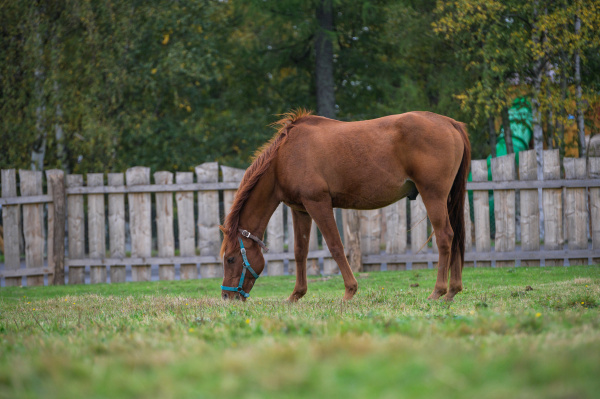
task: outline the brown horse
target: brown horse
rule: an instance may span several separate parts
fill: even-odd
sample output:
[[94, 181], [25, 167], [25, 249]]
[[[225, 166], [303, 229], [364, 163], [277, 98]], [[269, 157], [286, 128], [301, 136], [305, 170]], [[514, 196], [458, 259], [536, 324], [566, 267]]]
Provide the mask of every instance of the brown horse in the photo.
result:
[[[435, 233], [439, 250], [438, 277], [430, 299], [437, 299], [444, 295], [449, 301], [461, 290], [465, 232], [463, 211], [467, 175], [470, 163], [470, 143], [463, 124], [447, 117], [427, 112], [412, 112], [359, 122], [343, 122], [312, 115], [304, 110], [286, 114], [277, 124], [278, 130], [274, 137], [258, 151], [253, 163], [246, 171], [223, 227], [224, 239], [221, 250], [224, 268], [222, 295], [224, 299], [245, 299], [265, 265], [261, 249], [264, 245], [261, 241], [270, 218], [282, 201], [292, 209], [297, 275], [296, 283], [289, 300], [296, 301], [307, 293], [306, 263], [312, 219], [316, 222], [343, 277], [345, 288], [344, 300], [350, 300], [357, 291], [357, 282], [348, 263], [334, 217], [333, 208], [374, 209], [389, 205], [407, 196], [414, 197], [418, 192], [422, 197]], [[452, 278], [448, 287], [449, 268]]]

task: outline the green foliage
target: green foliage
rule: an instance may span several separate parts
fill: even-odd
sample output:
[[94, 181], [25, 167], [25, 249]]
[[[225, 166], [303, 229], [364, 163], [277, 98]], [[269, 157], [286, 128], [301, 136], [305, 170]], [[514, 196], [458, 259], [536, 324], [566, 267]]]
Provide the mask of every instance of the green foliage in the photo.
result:
[[[273, 1], [251, 0], [236, 2], [196, 0], [142, 2], [138, 1], [46, 0], [20, 2], [1, 0], [0, 5], [0, 150], [0, 168], [30, 168], [33, 150], [44, 152], [44, 168], [58, 167], [74, 172], [120, 171], [134, 165], [147, 165], [153, 169], [186, 170], [211, 159], [239, 167], [247, 166], [254, 151], [273, 134], [268, 126], [279, 114], [298, 107], [316, 108], [314, 39], [318, 28], [316, 13], [318, 1]], [[555, 76], [572, 81], [572, 56], [575, 49], [582, 50], [584, 98], [593, 103], [600, 84], [598, 49], [598, 4], [593, 1], [539, 2], [536, 10], [531, 2], [484, 0], [439, 1], [335, 0], [333, 6], [334, 29], [329, 33], [334, 45], [334, 78], [338, 119], [356, 120], [415, 110], [430, 110], [470, 123], [475, 158], [487, 155], [485, 118], [499, 114], [498, 110], [515, 96], [531, 92], [530, 78], [536, 62], [552, 66], [554, 81], [545, 73], [540, 98], [543, 109], [552, 109], [561, 121], [575, 108], [571, 88], [564, 97]], [[573, 34], [573, 14], [582, 17], [581, 35]], [[512, 80], [517, 74], [521, 79], [516, 87]]]

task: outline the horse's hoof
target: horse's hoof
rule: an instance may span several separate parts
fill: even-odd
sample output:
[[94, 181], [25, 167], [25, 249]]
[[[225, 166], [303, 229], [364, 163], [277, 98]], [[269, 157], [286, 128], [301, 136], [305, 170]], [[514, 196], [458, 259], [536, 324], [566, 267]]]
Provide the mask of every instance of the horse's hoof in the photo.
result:
[[440, 290], [434, 289], [434, 290], [427, 299], [430, 300], [438, 300], [442, 295], [446, 294], [446, 290]]

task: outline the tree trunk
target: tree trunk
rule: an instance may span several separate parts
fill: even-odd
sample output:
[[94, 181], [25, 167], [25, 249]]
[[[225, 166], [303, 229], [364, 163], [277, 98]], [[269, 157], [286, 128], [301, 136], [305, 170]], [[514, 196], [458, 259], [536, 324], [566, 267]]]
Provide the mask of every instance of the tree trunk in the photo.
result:
[[492, 117], [488, 117], [489, 140], [491, 151], [491, 155], [493, 159], [497, 156], [496, 149], [496, 135], [494, 123], [494, 118]]
[[37, 63], [34, 70], [35, 88], [36, 114], [36, 126], [37, 136], [32, 148], [31, 157], [31, 170], [43, 170], [47, 139], [47, 135], [45, 123], [45, 96], [43, 87], [45, 78], [45, 69], [43, 52], [44, 50], [44, 42], [41, 30], [42, 29], [40, 21], [43, 17], [43, 9], [36, 8], [37, 20], [35, 27], [35, 48], [34, 53], [38, 56]]
[[546, 129], [547, 149], [553, 149], [554, 145], [554, 134], [553, 117], [554, 119], [553, 112], [551, 102], [551, 94], [549, 89], [547, 89], [547, 97], [549, 106], [548, 107], [546, 118]]
[[[579, 157], [586, 158], [585, 132], [583, 108], [582, 97], [580, 55], [579, 48], [576, 48], [575, 53], [575, 72], [576, 94], [577, 98], [576, 100], [578, 133], [579, 145]], [[577, 14], [575, 17], [575, 34], [578, 39], [581, 27], [581, 20]]]
[[[316, 17], [319, 25], [315, 40], [315, 54], [316, 58], [315, 69], [317, 111], [318, 115], [330, 118], [335, 118], [335, 99], [333, 69], [333, 45], [330, 34], [333, 30], [332, 0], [320, 0], [316, 13]], [[349, 254], [349, 261], [352, 271], [358, 271], [362, 270], [362, 254], [360, 248], [360, 225], [358, 211], [349, 209], [344, 212], [346, 230], [345, 233], [345, 244]]]
[[316, 62], [315, 69], [316, 87], [317, 113], [322, 116], [329, 118], [335, 118], [335, 100], [333, 70], [333, 46], [330, 34], [333, 30], [332, 5], [331, 0], [321, 0], [316, 13], [319, 26], [315, 41]]
[[507, 153], [510, 154], [514, 152], [512, 140], [512, 133], [510, 125], [509, 114], [507, 105], [502, 108], [502, 120], [504, 131], [504, 135]]
[[565, 152], [565, 143], [564, 139], [565, 127], [565, 123], [567, 116], [565, 105], [566, 103], [568, 86], [567, 88], [567, 79], [565, 71], [567, 64], [567, 57], [565, 53], [561, 51], [562, 66], [560, 72], [561, 101], [561, 103], [558, 117], [557, 119], [556, 128], [558, 136], [558, 145], [561, 159], [564, 158]]
[[[536, 152], [537, 164], [537, 170], [538, 180], [543, 180], [542, 166], [543, 164], [543, 132], [539, 98], [541, 89], [541, 81], [543, 72], [542, 62], [538, 55], [534, 55], [533, 76], [534, 88], [532, 98], [532, 120], [533, 134], [534, 148]], [[538, 1], [536, 1], [533, 12], [534, 14], [534, 18], [532, 26], [532, 39], [535, 48], [539, 41], [539, 31], [537, 26], [538, 10]]]

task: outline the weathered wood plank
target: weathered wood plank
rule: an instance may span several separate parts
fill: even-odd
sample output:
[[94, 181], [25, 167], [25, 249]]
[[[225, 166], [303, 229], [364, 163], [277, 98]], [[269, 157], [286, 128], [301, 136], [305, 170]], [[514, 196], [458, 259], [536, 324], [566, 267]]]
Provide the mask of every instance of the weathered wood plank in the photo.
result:
[[[361, 251], [363, 255], [374, 254], [378, 254], [381, 249], [381, 209], [376, 209], [374, 210], [362, 210], [358, 211], [360, 220], [359, 224], [360, 228], [360, 239]], [[381, 271], [381, 264], [370, 264], [368, 265], [363, 265], [363, 271]]]
[[[29, 269], [35, 269], [44, 267], [44, 235], [43, 231], [44, 225], [42, 204], [27, 204], [23, 206], [23, 220], [25, 243], [26, 267]], [[21, 196], [36, 195], [41, 195], [43, 190], [42, 187], [42, 172], [26, 170], [19, 170]], [[44, 274], [39, 275], [31, 275], [27, 276], [27, 286], [44, 285]]]
[[[195, 220], [194, 213], [194, 196], [193, 192], [186, 192], [177, 192], [176, 197], [178, 222], [179, 242], [180, 254], [184, 257], [196, 256]], [[180, 266], [180, 279], [198, 279], [198, 265], [193, 262], [191, 263], [182, 263]], [[193, 182], [193, 172], [176, 172], [176, 181], [178, 185], [188, 184]]]
[[[109, 225], [109, 244], [110, 256], [114, 258], [121, 258], [125, 257], [125, 198], [124, 194], [114, 193], [108, 195]], [[125, 264], [117, 264], [110, 267], [110, 279], [111, 283], [126, 282], [126, 268]], [[108, 186], [123, 186], [124, 182], [124, 177], [122, 173], [108, 173]]]
[[[129, 215], [131, 238], [131, 247], [132, 257], [151, 257], [151, 194], [147, 193], [128, 193]], [[149, 184], [150, 178], [150, 169], [146, 167], [133, 167], [126, 170], [126, 182], [128, 186], [134, 186], [140, 184]], [[150, 264], [145, 265], [132, 265], [132, 279], [134, 282], [141, 281], [150, 281], [151, 277], [151, 273]]]
[[0, 205], [2, 206], [9, 205], [7, 206], [14, 205], [30, 204], [47, 203], [51, 203], [52, 199], [51, 195], [39, 195], [24, 197], [14, 197], [0, 198]]
[[[495, 250], [498, 252], [509, 252], [514, 251], [516, 242], [516, 221], [515, 217], [516, 199], [514, 190], [494, 190], [495, 213], [495, 226], [496, 230], [495, 237]], [[513, 153], [500, 157], [492, 158], [491, 162], [492, 172], [492, 177], [494, 181], [511, 181], [515, 179], [515, 154]], [[497, 261], [495, 267], [514, 267], [516, 263], [509, 261]]]
[[53, 280], [48, 282], [55, 285], [65, 285], [65, 279], [64, 263], [65, 251], [66, 194], [65, 189], [64, 172], [61, 170], [48, 170], [46, 173], [48, 185], [48, 191], [54, 201], [48, 206], [48, 268], [53, 271]]
[[[600, 187], [589, 188], [590, 219], [591, 225], [592, 246], [595, 256], [592, 260], [594, 264], [600, 264]], [[592, 157], [588, 159], [588, 174], [589, 178], [600, 179], [600, 157]]]
[[[158, 257], [167, 257], [174, 256], [175, 250], [175, 244], [173, 222], [173, 193], [169, 192], [165, 193], [156, 193], [156, 215], [157, 235]], [[159, 280], [175, 280], [175, 266], [172, 264], [159, 265]], [[173, 173], [166, 171], [154, 172], [154, 179], [156, 184], [173, 184]]]
[[[525, 251], [540, 251], [540, 230], [539, 197], [537, 188], [530, 190], [520, 190], [520, 206], [521, 216], [520, 220], [521, 226], [521, 248]], [[535, 150], [524, 151], [519, 153], [519, 175], [521, 181], [535, 181], [537, 178], [537, 163]], [[521, 262], [521, 266], [540, 266], [540, 261], [536, 259], [534, 260], [525, 260]]]
[[[473, 224], [471, 220], [470, 211], [470, 205], [469, 200], [468, 193], [465, 193], [464, 219], [465, 221], [465, 253], [471, 252], [473, 249]], [[474, 267], [474, 262], [464, 262], [464, 267]]]
[[[587, 214], [588, 214], [586, 201], [587, 193], [586, 188], [568, 188], [566, 191], [565, 205], [566, 229], [569, 249], [587, 249], [588, 245], [587, 232]], [[585, 158], [564, 158], [563, 163], [566, 179], [585, 179], [587, 175], [587, 163]], [[580, 265], [587, 264], [587, 259], [569, 259], [570, 265]]]
[[[544, 259], [589, 258], [596, 254], [591, 250], [555, 250], [553, 251], [527, 251], [497, 252], [493, 251], [484, 253], [472, 252], [465, 254], [465, 261], [490, 261], [494, 260], [499, 261], [509, 261], [535, 259]], [[409, 254], [395, 254], [365, 255], [362, 262], [369, 263], [392, 262], [424, 262], [437, 260], [437, 254], [429, 253], [416, 256]]]
[[[323, 258], [323, 275], [334, 275], [339, 273], [339, 268], [336, 262], [331, 255], [326, 242], [325, 237], [322, 237], [322, 249], [328, 251], [330, 254]], [[333, 210], [335, 220], [337, 225], [338, 214], [335, 208]]]
[[[67, 220], [68, 232], [68, 253], [69, 259], [79, 259], [85, 257], [85, 248], [84, 244], [85, 240], [84, 211], [84, 200], [83, 195], [67, 195], [67, 206], [68, 216]], [[85, 284], [85, 269], [82, 267], [69, 267], [68, 276], [68, 284]], [[66, 178], [67, 187], [77, 187], [83, 185], [83, 175], [67, 175]]]
[[362, 256], [360, 246], [360, 222], [359, 211], [351, 209], [342, 209], [342, 224], [343, 228], [344, 244], [351, 269], [354, 273], [362, 271], [363, 266], [362, 261]]
[[[424, 254], [428, 252], [426, 244], [428, 238], [427, 231], [427, 216], [426, 209], [420, 194], [415, 201], [410, 201], [411, 212], [410, 216], [411, 234], [411, 254]], [[412, 262], [412, 269], [427, 269], [429, 264], [421, 262]]]
[[10, 279], [14, 279], [18, 278], [20, 280], [26, 276], [37, 276], [46, 274], [51, 275], [53, 272], [53, 270], [47, 267], [41, 267], [39, 268], [23, 268], [12, 270], [8, 270], [0, 271], [0, 278], [4, 277], [6, 280]]
[[[402, 254], [406, 253], [407, 247], [407, 199], [403, 198], [395, 203], [388, 206], [383, 209], [384, 218], [387, 222], [386, 231], [386, 247], [385, 252], [388, 254]], [[387, 271], [398, 270], [406, 270], [406, 263], [387, 263]]]
[[[230, 182], [204, 183], [195, 183], [194, 182], [183, 184], [161, 185], [152, 184], [135, 186], [96, 187], [94, 188], [87, 187], [71, 188], [67, 190], [67, 194], [104, 194], [119, 193], [123, 194], [136, 193], [176, 192], [187, 192], [225, 190], [237, 190], [239, 186], [239, 183]], [[49, 200], [50, 200], [50, 197], [45, 197]]]
[[[220, 248], [221, 242], [219, 226], [220, 219], [219, 214], [219, 206], [218, 191], [204, 191], [198, 192], [198, 247], [201, 255], [218, 255]], [[218, 163], [214, 162], [207, 162], [195, 168], [198, 183], [218, 183]], [[222, 277], [223, 273], [223, 266], [219, 263], [213, 263], [200, 265], [201, 275], [203, 278], [212, 277]]]
[[[92, 258], [100, 258], [105, 256], [106, 248], [106, 234], [104, 194], [90, 194], [88, 197], [88, 240], [89, 256]], [[90, 284], [107, 283], [107, 273], [106, 266], [99, 263], [98, 265], [92, 265], [90, 269]], [[104, 173], [89, 173], [87, 176], [87, 185], [93, 187], [104, 186]]]
[[[209, 255], [207, 256], [177, 256], [162, 258], [164, 257], [133, 257], [111, 258], [102, 258], [103, 264], [109, 266], [126, 263], [131, 265], [162, 264], [205, 263], [220, 263], [218, 256]], [[88, 258], [86, 259], [66, 259], [66, 265], [70, 267], [75, 266], [89, 266], [98, 260]], [[264, 254], [265, 260], [283, 260], [293, 258], [293, 254], [288, 252], [274, 253], [269, 253]], [[311, 257], [316, 258], [329, 256], [329, 251], [321, 250], [308, 253]]]
[[[284, 246], [283, 204], [280, 204], [272, 215], [267, 227], [267, 245], [270, 251], [270, 252], [279, 253], [283, 252]], [[269, 276], [278, 276], [283, 275], [284, 263], [280, 260], [273, 260], [268, 262], [267, 267], [267, 272]]]
[[[489, 199], [489, 195], [487, 191], [473, 191], [474, 213], [475, 239], [475, 248], [478, 253], [484, 252], [489, 252], [491, 248], [490, 221]], [[471, 164], [472, 176], [474, 182], [487, 181], [488, 177], [487, 160], [473, 160]], [[475, 265], [478, 267], [491, 267], [491, 262], [480, 261]]]
[[[559, 187], [559, 189], [544, 189], [542, 195], [544, 218], [544, 228], [545, 232], [544, 243], [544, 249], [549, 250], [559, 250], [563, 248], [564, 241], [563, 238], [563, 214], [562, 191]], [[543, 174], [544, 180], [553, 180], [560, 179], [560, 160], [559, 149], [554, 150], [547, 150], [543, 152]], [[545, 266], [564, 266], [564, 260], [562, 259], [546, 259]]]
[[[287, 233], [287, 242], [288, 244], [287, 248], [287, 252], [294, 254], [295, 246], [295, 240], [293, 224], [293, 218], [291, 209], [286, 205], [284, 203], [284, 210], [287, 214], [287, 227], [286, 225]], [[296, 275], [296, 263], [295, 259], [290, 259], [288, 263], [288, 275]]]
[[[5, 271], [15, 271], [21, 269], [20, 258], [20, 247], [19, 243], [20, 231], [20, 205], [2, 205], [2, 211], [4, 234], [4, 245], [5, 267]], [[17, 196], [16, 169], [1, 170], [2, 188], [2, 198]], [[5, 286], [20, 286], [22, 283], [22, 277], [7, 277], [5, 280]]]
[[[221, 168], [223, 180], [224, 183], [234, 183], [238, 186], [244, 176], [245, 170], [243, 169], [229, 167], [222, 165], [221, 164]], [[225, 218], [228, 213], [231, 207], [234, 199], [237, 192], [237, 186], [236, 189], [230, 190], [224, 190], [223, 195]]]
[[[123, 186], [117, 187], [97, 187], [93, 188], [87, 187], [71, 188], [67, 190], [67, 194], [87, 194], [134, 193], [153, 193], [157, 192], [194, 191], [235, 190], [239, 187], [239, 183], [229, 182], [220, 182], [216, 183], [194, 183], [182, 185], [143, 185], [132, 187]], [[494, 182], [490, 181], [480, 182], [467, 182], [467, 191], [484, 190], [507, 189], [557, 188], [564, 187], [600, 187], [600, 179], [582, 180], [578, 180], [569, 181], [567, 180], [547, 181], [534, 181], [527, 183], [521, 181], [501, 182]], [[32, 202], [47, 202], [51, 201], [50, 196], [45, 195], [41, 196], [37, 196], [27, 200], [16, 197], [4, 199], [0, 199], [0, 205], [16, 203]]]

